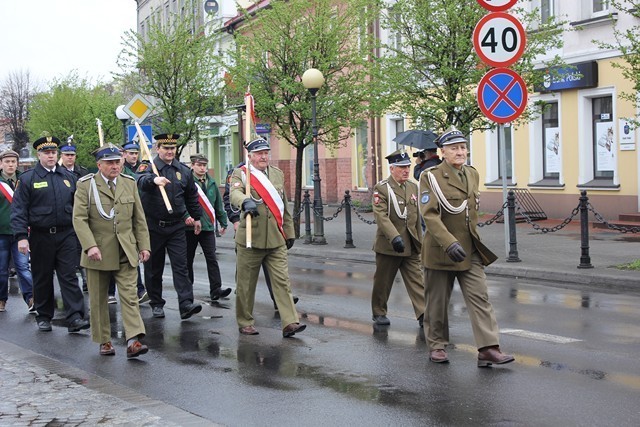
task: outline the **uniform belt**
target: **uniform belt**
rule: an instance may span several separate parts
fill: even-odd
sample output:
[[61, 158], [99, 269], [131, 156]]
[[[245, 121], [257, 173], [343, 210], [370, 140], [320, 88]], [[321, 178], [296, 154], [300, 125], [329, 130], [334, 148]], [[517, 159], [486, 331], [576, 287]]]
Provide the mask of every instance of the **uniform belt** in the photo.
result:
[[182, 222], [182, 220], [175, 220], [167, 221], [160, 220], [159, 219], [158, 224], [160, 227], [167, 227], [175, 225]]
[[53, 227], [46, 228], [36, 227], [32, 227], [33, 230], [43, 233], [54, 234], [67, 230], [72, 227], [68, 226], [55, 226]]

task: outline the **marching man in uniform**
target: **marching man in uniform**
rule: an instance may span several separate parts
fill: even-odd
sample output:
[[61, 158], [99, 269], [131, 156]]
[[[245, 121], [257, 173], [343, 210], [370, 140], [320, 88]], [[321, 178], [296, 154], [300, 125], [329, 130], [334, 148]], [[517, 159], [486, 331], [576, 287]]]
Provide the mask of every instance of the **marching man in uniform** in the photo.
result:
[[477, 229], [479, 202], [479, 174], [473, 167], [467, 165], [467, 140], [460, 131], [452, 128], [435, 140], [443, 154], [443, 162], [422, 173], [420, 181], [420, 200], [421, 212], [426, 224], [426, 232], [423, 243], [422, 262], [425, 268], [426, 327], [425, 332], [432, 362], [441, 363], [449, 361], [445, 348], [449, 343], [448, 318], [448, 308], [454, 281], [458, 280], [469, 315], [478, 352], [478, 367], [485, 367], [494, 364], [505, 364], [515, 360], [513, 356], [501, 352], [498, 337], [499, 332], [493, 308], [489, 301], [484, 267], [498, 259], [481, 241]]
[[140, 314], [136, 284], [138, 275], [137, 270], [140, 261], [145, 263], [150, 257], [150, 242], [148, 229], [135, 179], [128, 175], [120, 173], [122, 157], [118, 148], [111, 144], [98, 149], [95, 154], [99, 173], [85, 176], [79, 180], [75, 196], [73, 224], [82, 247], [81, 265], [87, 269], [92, 337], [93, 341], [100, 344], [100, 355], [114, 355], [115, 350], [111, 342], [111, 330], [107, 297], [110, 281], [113, 276], [117, 284], [121, 305], [123, 323], [127, 342], [127, 357], [131, 359], [147, 352], [148, 348], [139, 341], [145, 334], [145, 327]]
[[373, 209], [377, 227], [377, 231], [373, 249], [376, 254], [376, 268], [371, 299], [373, 318], [375, 325], [390, 325], [387, 315], [387, 304], [396, 274], [400, 270], [417, 319], [422, 328], [425, 308], [423, 277], [420, 261], [420, 255], [422, 243], [422, 234], [417, 195], [418, 191], [417, 185], [409, 180], [411, 161], [406, 152], [399, 150], [386, 157], [389, 163], [390, 175], [387, 179], [381, 181], [375, 186], [373, 196]]

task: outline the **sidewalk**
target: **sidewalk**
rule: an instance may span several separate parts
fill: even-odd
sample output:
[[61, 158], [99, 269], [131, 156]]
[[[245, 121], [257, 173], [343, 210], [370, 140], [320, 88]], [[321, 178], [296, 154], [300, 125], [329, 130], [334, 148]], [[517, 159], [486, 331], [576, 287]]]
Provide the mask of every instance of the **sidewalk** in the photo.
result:
[[[517, 250], [520, 262], [507, 262], [508, 254], [505, 242], [505, 224], [495, 222], [491, 225], [480, 228], [480, 234], [485, 244], [499, 256], [499, 260], [485, 269], [488, 275], [553, 282], [562, 287], [589, 287], [601, 290], [629, 292], [640, 292], [640, 271], [628, 271], [617, 269], [617, 265], [626, 264], [640, 258], [640, 234], [622, 233], [611, 230], [597, 229], [589, 224], [589, 252], [592, 268], [576, 268], [581, 262], [580, 220], [576, 218], [560, 231], [545, 233], [536, 231], [528, 223], [518, 223], [516, 229]], [[317, 257], [342, 261], [374, 262], [373, 242], [377, 226], [363, 222], [352, 210], [352, 237], [355, 248], [345, 248], [346, 234], [345, 209], [334, 219], [324, 222], [324, 234], [327, 245], [304, 244], [305, 224], [301, 223], [301, 236], [290, 251], [290, 256]], [[216, 240], [219, 248], [233, 248], [232, 232]], [[562, 221], [550, 219], [535, 222], [538, 226], [549, 228], [559, 225]], [[324, 206], [324, 218], [332, 217], [339, 207], [333, 206]], [[373, 221], [373, 213], [359, 213], [365, 221]], [[481, 221], [489, 220], [493, 215], [486, 215]], [[311, 227], [312, 236], [314, 231], [312, 222]]]

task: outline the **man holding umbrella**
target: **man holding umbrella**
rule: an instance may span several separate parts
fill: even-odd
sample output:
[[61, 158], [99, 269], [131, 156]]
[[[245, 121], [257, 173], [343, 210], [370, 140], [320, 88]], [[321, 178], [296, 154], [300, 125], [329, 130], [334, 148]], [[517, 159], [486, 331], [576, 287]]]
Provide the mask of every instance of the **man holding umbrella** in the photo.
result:
[[412, 147], [419, 150], [412, 155], [417, 158], [414, 170], [414, 178], [419, 181], [421, 172], [441, 162], [437, 154], [437, 147], [435, 143], [437, 136], [435, 133], [429, 130], [408, 130], [397, 135], [393, 140], [398, 144]]

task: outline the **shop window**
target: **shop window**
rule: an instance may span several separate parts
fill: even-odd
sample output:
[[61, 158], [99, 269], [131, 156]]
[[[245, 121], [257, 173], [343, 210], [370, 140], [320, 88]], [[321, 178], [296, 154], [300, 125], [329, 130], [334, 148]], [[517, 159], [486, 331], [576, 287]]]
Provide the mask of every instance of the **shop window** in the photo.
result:
[[558, 102], [553, 102], [546, 105], [542, 115], [542, 145], [543, 177], [545, 179], [558, 180], [561, 168], [560, 133], [558, 118]]
[[614, 127], [612, 107], [612, 96], [606, 96], [608, 97], [592, 98], [593, 120], [593, 153], [594, 179], [607, 180], [612, 180], [616, 165], [616, 158], [617, 146], [614, 137]]

